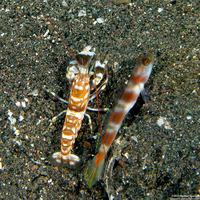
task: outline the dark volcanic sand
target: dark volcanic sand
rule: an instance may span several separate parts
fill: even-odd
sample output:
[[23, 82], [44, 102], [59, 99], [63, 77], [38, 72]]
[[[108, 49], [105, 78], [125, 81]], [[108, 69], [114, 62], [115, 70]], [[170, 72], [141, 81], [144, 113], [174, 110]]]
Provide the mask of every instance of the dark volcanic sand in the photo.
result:
[[[199, 169], [200, 163], [200, 150], [199, 125], [200, 121], [199, 88], [200, 63], [199, 28], [200, 19], [199, 10], [200, 6], [198, 0], [190, 1], [147, 1], [132, 1], [132, 5], [122, 4], [118, 1], [67, 1], [66, 5], [60, 1], [20, 1], [9, 1], [4, 0], [1, 4], [0, 38], [1, 48], [0, 54], [1, 70], [1, 123], [0, 152], [1, 165], [0, 174], [0, 199], [109, 199], [168, 199], [178, 197], [184, 199], [191, 197], [198, 198], [200, 193]], [[59, 150], [61, 132], [64, 116], [49, 128], [49, 120], [68, 106], [41, 90], [44, 86], [67, 100], [69, 95], [69, 86], [65, 76], [68, 63], [73, 59], [50, 25], [40, 12], [42, 6], [75, 54], [89, 44], [96, 48], [96, 53], [102, 60], [109, 54], [108, 70], [109, 74], [109, 81], [105, 90], [99, 95], [100, 107], [113, 107], [120, 95], [139, 55], [150, 50], [154, 52], [156, 56], [155, 66], [146, 87], [150, 91], [151, 100], [148, 105], [144, 105], [141, 98], [134, 109], [127, 116], [116, 138], [120, 137], [120, 143], [114, 143], [108, 156], [105, 169], [112, 158], [114, 164], [112, 171], [104, 171], [103, 179], [96, 184], [90, 191], [84, 182], [84, 171], [94, 152], [96, 142], [93, 137], [99, 133], [98, 117], [97, 113], [87, 112], [91, 115], [94, 131], [93, 136], [90, 132], [87, 118], [84, 119], [73, 151], [81, 157], [81, 162], [76, 169], [57, 167], [53, 166], [49, 159], [54, 152]], [[166, 124], [160, 127], [157, 122], [160, 117], [166, 118]], [[86, 16], [78, 17], [80, 10], [86, 10]], [[104, 18], [104, 23], [96, 23], [97, 18]], [[96, 108], [96, 99], [89, 105]], [[85, 141], [91, 143], [91, 148], [87, 148]]]

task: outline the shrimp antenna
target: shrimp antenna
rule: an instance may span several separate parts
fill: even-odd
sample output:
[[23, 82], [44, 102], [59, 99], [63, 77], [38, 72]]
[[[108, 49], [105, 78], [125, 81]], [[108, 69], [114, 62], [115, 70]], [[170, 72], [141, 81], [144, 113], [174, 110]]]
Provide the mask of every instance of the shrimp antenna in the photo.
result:
[[70, 48], [59, 33], [57, 29], [56, 29], [54, 25], [46, 14], [42, 8], [41, 9], [41, 10], [44, 15], [51, 25], [57, 34], [63, 42], [64, 44], [68, 49], [68, 50], [77, 62], [78, 64], [79, 62], [74, 54]]

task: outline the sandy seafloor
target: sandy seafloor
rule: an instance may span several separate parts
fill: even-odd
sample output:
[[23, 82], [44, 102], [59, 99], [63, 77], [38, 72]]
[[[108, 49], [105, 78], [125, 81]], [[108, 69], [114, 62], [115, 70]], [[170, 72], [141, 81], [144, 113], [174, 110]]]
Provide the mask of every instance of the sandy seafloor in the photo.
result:
[[[2, 0], [0, 11], [0, 39], [1, 47], [0, 51], [1, 73], [1, 102], [0, 169], [0, 199], [118, 199], [179, 199], [200, 199], [200, 141], [199, 130], [200, 116], [199, 79], [200, 47], [199, 42], [200, 4], [198, 0], [172, 1], [168, 0], [158, 1], [154, 0], [136, 1], [123, 4], [118, 1], [65, 1], [10, 1]], [[49, 127], [49, 120], [68, 106], [41, 90], [44, 86], [67, 100], [69, 95], [69, 85], [65, 76], [68, 63], [73, 59], [61, 41], [41, 13], [41, 6], [45, 11], [76, 55], [88, 44], [96, 48], [97, 56], [102, 59], [109, 55], [108, 71], [109, 75], [109, 81], [106, 88], [99, 96], [99, 106], [111, 108], [115, 105], [136, 62], [137, 57], [144, 52], [153, 51], [156, 56], [156, 61], [150, 78], [145, 87], [150, 92], [151, 101], [145, 106], [140, 98], [135, 108], [127, 116], [116, 138], [118, 142], [113, 144], [108, 156], [102, 180], [95, 184], [90, 191], [84, 182], [84, 171], [87, 166], [87, 162], [93, 157], [96, 142], [94, 138], [99, 133], [98, 116], [95, 112], [88, 112], [91, 116], [94, 131], [91, 135], [87, 117], [83, 121], [82, 126], [74, 147], [74, 152], [81, 157], [81, 163], [74, 169], [54, 166], [49, 159], [53, 153], [59, 150], [61, 133], [64, 117], [60, 117], [56, 123]], [[90, 103], [90, 107], [96, 107], [96, 100]], [[81, 10], [85, 11], [84, 16], [79, 16]], [[157, 124], [164, 118], [164, 124]], [[107, 168], [110, 162], [112, 168]]]

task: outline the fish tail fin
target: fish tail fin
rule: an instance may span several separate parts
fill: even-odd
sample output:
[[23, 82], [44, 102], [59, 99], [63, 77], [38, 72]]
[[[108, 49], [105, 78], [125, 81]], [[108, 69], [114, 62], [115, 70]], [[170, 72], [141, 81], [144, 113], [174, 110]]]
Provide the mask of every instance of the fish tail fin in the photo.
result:
[[85, 174], [85, 180], [89, 188], [93, 188], [92, 187], [100, 178], [104, 167], [105, 159], [105, 155], [99, 164], [98, 165], [96, 161], [98, 154], [93, 158], [93, 159], [87, 168]]

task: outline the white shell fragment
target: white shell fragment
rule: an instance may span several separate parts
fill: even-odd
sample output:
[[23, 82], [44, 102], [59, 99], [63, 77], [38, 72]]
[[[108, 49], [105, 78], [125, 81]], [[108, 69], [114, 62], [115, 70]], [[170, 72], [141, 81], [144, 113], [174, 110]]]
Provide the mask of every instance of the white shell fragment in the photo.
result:
[[26, 104], [24, 100], [22, 103], [21, 101], [21, 106], [24, 107], [26, 107]]
[[10, 125], [15, 125], [16, 121], [16, 120], [13, 116], [12, 118], [13, 113], [9, 110], [8, 111], [8, 117], [9, 115], [8, 120], [10, 121]]
[[101, 24], [105, 22], [104, 18], [97, 18], [93, 23], [94, 25], [98, 23]]
[[[19, 136], [20, 135], [20, 131], [18, 129], [14, 130], [14, 133], [16, 136]], [[14, 128], [13, 128], [14, 129]]]
[[80, 10], [78, 14], [78, 17], [86, 16], [86, 11], [84, 10]]
[[22, 104], [18, 101], [14, 104], [18, 107], [22, 106], [20, 105]]
[[97, 18], [96, 22], [97, 21], [99, 23], [104, 23], [105, 20], [102, 18]]
[[170, 130], [172, 129], [168, 121], [167, 122], [167, 118], [165, 117], [160, 116], [157, 121], [158, 126], [162, 127], [162, 125], [165, 129]]
[[24, 117], [21, 115], [20, 114], [19, 119], [20, 122], [24, 120]]
[[39, 92], [38, 89], [33, 90], [30, 94], [29, 92], [29, 95], [36, 96], [34, 97], [38, 96]]
[[62, 6], [66, 7], [68, 5], [66, 1], [64, 0], [62, 2]]

